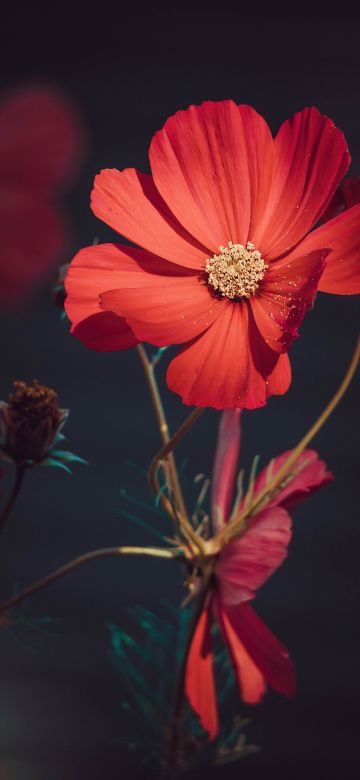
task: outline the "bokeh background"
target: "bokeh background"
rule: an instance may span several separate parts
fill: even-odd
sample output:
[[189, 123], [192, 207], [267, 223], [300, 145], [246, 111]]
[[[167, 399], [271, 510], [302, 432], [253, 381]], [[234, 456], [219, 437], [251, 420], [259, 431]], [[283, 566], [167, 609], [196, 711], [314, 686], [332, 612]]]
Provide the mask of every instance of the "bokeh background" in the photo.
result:
[[[266, 117], [275, 131], [282, 120], [306, 105], [315, 105], [344, 130], [353, 158], [352, 175], [360, 175], [359, 17], [347, 7], [320, 13], [283, 5], [263, 12], [237, 3], [174, 5], [70, 2], [8, 4], [1, 14], [0, 90], [35, 84], [55, 87], [73, 103], [81, 117], [87, 139], [83, 166], [71, 191], [62, 200], [72, 227], [72, 245], [63, 261], [95, 238], [106, 241], [114, 235], [89, 212], [89, 195], [95, 173], [102, 167], [137, 167], [148, 171], [147, 148], [152, 135], [172, 112], [208, 98], [250, 103]], [[290, 703], [272, 694], [251, 715], [248, 738], [262, 747], [262, 752], [228, 769], [206, 770], [206, 777], [261, 778], [265, 773], [283, 778], [358, 778], [359, 756], [360, 633], [359, 629], [360, 539], [358, 504], [358, 384], [354, 383], [342, 404], [314, 444], [337, 479], [294, 512], [294, 536], [288, 560], [260, 593], [255, 607], [289, 649], [297, 667], [299, 692]], [[13, 380], [36, 378], [59, 391], [61, 405], [72, 410], [66, 429], [70, 448], [87, 459], [90, 465], [74, 467], [73, 477], [53, 469], [38, 469], [29, 474], [12, 517], [2, 537], [0, 551], [0, 585], [3, 598], [81, 552], [118, 543], [151, 543], [151, 538], [121, 515], [121, 488], [145, 498], [147, 487], [142, 473], [158, 446], [158, 436], [136, 352], [96, 355], [72, 338], [52, 303], [49, 284], [44, 284], [34, 300], [19, 312], [0, 314], [1, 363], [0, 398], [6, 398]], [[0, 780], [107, 780], [151, 776], [125, 750], [127, 723], [121, 708], [122, 689], [108, 657], [109, 643], [104, 622], [126, 623], [125, 605], [142, 604], [156, 611], [164, 594], [175, 601], [181, 597], [178, 569], [165, 562], [108, 560], [87, 566], [27, 602], [29, 619], [48, 615], [57, 620], [50, 636], [29, 630], [3, 631], [0, 638]], [[286, 397], [270, 400], [266, 409], [244, 414], [242, 464], [249, 468], [253, 455], [261, 453], [262, 463], [296, 443], [329, 399], [348, 364], [356, 336], [358, 308], [357, 300], [320, 295], [292, 349], [293, 385]], [[187, 460], [188, 482], [198, 472], [210, 473], [217, 422], [216, 412], [207, 412], [180, 451]], [[184, 418], [180, 401], [167, 392], [162, 382], [172, 428]]]

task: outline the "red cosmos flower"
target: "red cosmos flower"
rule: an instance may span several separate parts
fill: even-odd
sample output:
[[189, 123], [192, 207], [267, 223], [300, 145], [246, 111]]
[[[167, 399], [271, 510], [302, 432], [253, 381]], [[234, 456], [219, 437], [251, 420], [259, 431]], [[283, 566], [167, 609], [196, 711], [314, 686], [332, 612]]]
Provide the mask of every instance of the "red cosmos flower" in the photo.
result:
[[67, 236], [63, 220], [55, 203], [55, 195], [60, 185], [69, 175], [78, 159], [80, 141], [77, 123], [69, 106], [54, 92], [39, 88], [20, 91], [4, 100], [0, 105], [0, 231], [1, 239], [0, 262], [0, 301], [10, 305], [21, 301], [35, 282], [55, 264], [65, 244]]
[[317, 289], [344, 294], [360, 292], [360, 206], [354, 207], [307, 235], [323, 214], [351, 161], [343, 134], [314, 108], [304, 110], [282, 125], [274, 140], [264, 119], [250, 107], [228, 102], [207, 102], [176, 113], [154, 137], [150, 146], [151, 177], [134, 169], [102, 171], [96, 178], [91, 200], [94, 214], [142, 249], [110, 244], [84, 248], [74, 258], [66, 278], [67, 298], [66, 309], [72, 324], [72, 332], [90, 347], [103, 350], [122, 349], [141, 339], [157, 346], [185, 344], [168, 368], [167, 381], [171, 390], [180, 394], [185, 404], [220, 408], [263, 406], [271, 394], [283, 394], [289, 388], [291, 373], [287, 352], [307, 309], [312, 305]]
[[[260, 701], [268, 684], [279, 693], [290, 696], [295, 692], [295, 675], [288, 653], [247, 603], [256, 596], [256, 591], [283, 562], [291, 536], [291, 519], [287, 511], [304, 497], [333, 478], [314, 450], [305, 450], [295, 465], [296, 475], [267, 506], [256, 514], [244, 535], [234, 538], [221, 552], [215, 568], [215, 574], [208, 600], [199, 620], [193, 639], [188, 659], [185, 684], [187, 696], [203, 727], [212, 739], [218, 734], [218, 725], [211, 636], [211, 625], [218, 622], [224, 641], [228, 648], [242, 699], [245, 703], [254, 704]], [[212, 499], [212, 514], [216, 531], [229, 518], [231, 497], [233, 492], [240, 438], [240, 410], [232, 410], [223, 413], [215, 462]], [[254, 494], [264, 489], [268, 475], [266, 468], [255, 481]], [[272, 461], [271, 472], [273, 477], [291, 452], [286, 452]]]

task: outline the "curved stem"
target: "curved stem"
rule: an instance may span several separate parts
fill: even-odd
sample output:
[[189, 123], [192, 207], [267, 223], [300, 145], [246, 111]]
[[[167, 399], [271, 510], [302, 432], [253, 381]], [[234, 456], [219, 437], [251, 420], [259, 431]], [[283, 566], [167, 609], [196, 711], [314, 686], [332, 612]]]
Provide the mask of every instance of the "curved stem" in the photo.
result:
[[[143, 344], [138, 344], [137, 349], [144, 371], [145, 375], [150, 391], [151, 397], [157, 420], [161, 437], [165, 446], [170, 440], [170, 435], [162, 400], [159, 391], [154, 370], [154, 365], [150, 362]], [[187, 515], [186, 507], [181, 488], [174, 456], [171, 451], [168, 455], [168, 461], [170, 466], [171, 478], [174, 493], [179, 510], [185, 515]]]
[[14, 482], [13, 487], [8, 500], [3, 510], [0, 515], [0, 534], [3, 530], [6, 522], [12, 510], [21, 489], [26, 470], [26, 465], [22, 464], [16, 464], [16, 473]]
[[81, 555], [56, 569], [49, 574], [33, 583], [18, 594], [0, 605], [0, 614], [10, 608], [17, 606], [28, 597], [45, 588], [50, 584], [76, 569], [77, 567], [89, 562], [105, 557], [123, 555], [136, 555], [170, 559], [182, 558], [177, 552], [163, 548], [122, 546], [118, 547], [101, 548]]
[[202, 583], [194, 608], [184, 651], [178, 673], [173, 708], [165, 750], [164, 763], [163, 780], [170, 780], [173, 778], [177, 768], [181, 735], [181, 725], [185, 688], [185, 678], [189, 654], [196, 629], [207, 599], [211, 584], [211, 580], [213, 571], [213, 563], [204, 571]]
[[157, 477], [157, 472], [160, 462], [165, 459], [186, 434], [204, 411], [204, 408], [196, 407], [191, 413], [173, 436], [161, 449], [155, 456], [150, 464], [149, 473], [149, 479], [151, 487], [155, 495], [159, 494], [160, 486]]
[[196, 534], [189, 521], [187, 515], [180, 513], [177, 515], [170, 500], [161, 490], [157, 474], [159, 465], [168, 455], [187, 433], [204, 411], [204, 408], [197, 407], [191, 413], [171, 439], [164, 445], [151, 462], [149, 470], [149, 480], [151, 488], [155, 496], [159, 496], [160, 502], [165, 510], [173, 520], [175, 524], [183, 529], [187, 538], [193, 541], [196, 549], [201, 549], [201, 538]]
[[170, 439], [170, 435], [164, 409], [156, 381], [153, 367], [142, 344], [138, 344], [136, 348], [138, 352], [150, 390], [151, 397], [163, 443], [166, 444]]
[[218, 542], [223, 542], [228, 541], [244, 527], [244, 521], [276, 492], [293, 465], [297, 460], [305, 448], [318, 432], [334, 410], [344, 395], [353, 377], [360, 360], [360, 337], [359, 337], [350, 363], [346, 373], [338, 389], [322, 413], [291, 453], [274, 477], [264, 489], [256, 495], [246, 510], [236, 518], [230, 521], [219, 533], [216, 537]]

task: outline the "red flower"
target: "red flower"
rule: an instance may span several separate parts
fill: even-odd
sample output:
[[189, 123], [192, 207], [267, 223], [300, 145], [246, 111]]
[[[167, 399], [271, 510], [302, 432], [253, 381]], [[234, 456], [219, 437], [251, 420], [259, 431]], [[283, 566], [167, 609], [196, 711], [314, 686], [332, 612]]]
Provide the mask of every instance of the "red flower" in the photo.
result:
[[[217, 622], [229, 651], [243, 702], [254, 704], [260, 701], [266, 689], [266, 683], [279, 693], [290, 696], [295, 692], [295, 677], [293, 667], [286, 650], [250, 607], [248, 601], [255, 597], [256, 591], [283, 562], [291, 536], [291, 519], [287, 511], [301, 499], [332, 479], [324, 464], [313, 450], [305, 450], [295, 465], [296, 475], [267, 506], [256, 514], [244, 535], [235, 538], [222, 549], [215, 568], [215, 576], [208, 600], [196, 628], [189, 654], [186, 673], [186, 694], [203, 727], [212, 739], [218, 734], [218, 725], [211, 636], [211, 625]], [[215, 462], [212, 502], [212, 514], [216, 519], [216, 530], [228, 519], [240, 438], [239, 409], [223, 413]], [[271, 473], [273, 477], [290, 453], [286, 452], [272, 461]], [[255, 494], [264, 488], [268, 475], [266, 468], [259, 476], [254, 485]]]
[[[221, 408], [263, 406], [271, 394], [283, 394], [289, 388], [291, 373], [287, 352], [307, 309], [312, 305], [317, 289], [344, 294], [360, 291], [360, 206], [350, 210], [305, 236], [321, 217], [351, 161], [342, 133], [315, 109], [305, 109], [283, 124], [274, 140], [265, 121], [252, 108], [227, 101], [193, 106], [172, 116], [154, 137], [150, 147], [151, 177], [132, 169], [103, 171], [96, 178], [91, 202], [94, 213], [126, 238], [143, 246], [143, 250], [112, 244], [89, 247], [80, 251], [73, 260], [66, 281], [68, 296], [66, 307], [73, 331], [86, 345], [105, 350], [124, 348], [136, 339], [157, 345], [186, 344], [168, 367], [167, 379], [170, 389], [180, 394], [185, 404]], [[124, 319], [116, 320], [117, 316], [125, 318], [134, 336], [124, 329]]]
[[79, 147], [78, 129], [71, 109], [56, 93], [43, 89], [28, 89], [8, 97], [0, 105], [0, 224], [1, 244], [0, 267], [0, 301], [10, 305], [21, 301], [37, 280], [56, 264], [66, 241], [66, 232], [63, 220], [55, 203], [55, 194], [60, 185], [68, 177], [78, 157]]

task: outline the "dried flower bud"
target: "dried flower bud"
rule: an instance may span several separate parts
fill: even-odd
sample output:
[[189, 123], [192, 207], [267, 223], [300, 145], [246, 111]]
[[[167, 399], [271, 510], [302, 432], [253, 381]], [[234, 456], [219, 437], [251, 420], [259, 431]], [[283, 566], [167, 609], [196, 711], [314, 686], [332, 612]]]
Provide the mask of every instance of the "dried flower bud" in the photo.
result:
[[58, 403], [58, 396], [55, 391], [40, 384], [37, 380], [33, 380], [32, 386], [20, 381], [14, 382], [14, 390], [9, 396], [8, 402], [0, 402], [0, 417], [1, 447], [3, 456], [15, 462], [31, 464], [43, 462], [47, 457], [58, 436], [60, 430], [69, 415], [68, 410], [60, 409]]

